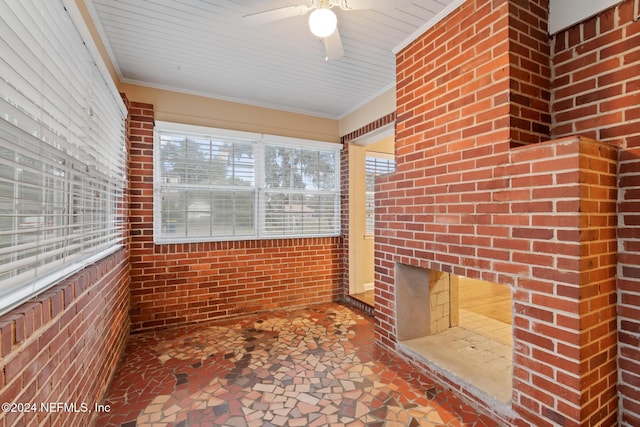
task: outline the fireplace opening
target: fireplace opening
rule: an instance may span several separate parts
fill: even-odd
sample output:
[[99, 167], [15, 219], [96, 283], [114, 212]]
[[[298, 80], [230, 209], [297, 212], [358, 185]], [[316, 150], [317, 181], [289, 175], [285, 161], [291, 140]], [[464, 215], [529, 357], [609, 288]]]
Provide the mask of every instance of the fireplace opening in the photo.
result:
[[401, 349], [439, 374], [465, 387], [471, 392], [498, 403], [507, 404], [511, 401], [512, 365], [512, 354], [513, 350], [511, 289], [507, 286], [459, 276], [444, 272], [398, 264], [396, 271], [396, 320], [398, 341]]

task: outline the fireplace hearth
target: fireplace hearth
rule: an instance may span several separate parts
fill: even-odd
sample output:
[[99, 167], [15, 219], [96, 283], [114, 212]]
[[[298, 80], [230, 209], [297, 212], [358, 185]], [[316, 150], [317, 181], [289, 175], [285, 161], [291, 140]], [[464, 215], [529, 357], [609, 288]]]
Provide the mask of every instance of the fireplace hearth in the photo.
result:
[[[467, 280], [453, 274], [406, 265], [398, 264], [396, 268], [397, 334], [400, 349], [413, 358], [427, 365], [439, 374], [467, 387], [494, 405], [507, 404], [511, 401], [512, 352], [511, 323], [507, 324], [480, 314], [460, 308], [460, 282]], [[474, 285], [480, 287], [484, 284], [474, 281]], [[490, 294], [484, 298], [491, 299]]]

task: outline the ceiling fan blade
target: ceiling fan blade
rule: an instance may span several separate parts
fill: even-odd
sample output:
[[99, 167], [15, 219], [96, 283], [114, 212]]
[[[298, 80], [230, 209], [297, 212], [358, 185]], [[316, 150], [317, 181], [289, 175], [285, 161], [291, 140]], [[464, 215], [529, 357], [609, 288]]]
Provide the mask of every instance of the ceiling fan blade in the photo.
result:
[[323, 39], [324, 40], [326, 60], [333, 60], [342, 57], [344, 54], [344, 50], [339, 32], [337, 27], [333, 34]]
[[246, 15], [241, 18], [246, 25], [256, 26], [282, 19], [306, 14], [311, 8], [304, 5], [298, 6], [289, 6]]
[[411, 0], [341, 0], [340, 3], [340, 7], [345, 10], [353, 10], [376, 9], [403, 8], [411, 5]]

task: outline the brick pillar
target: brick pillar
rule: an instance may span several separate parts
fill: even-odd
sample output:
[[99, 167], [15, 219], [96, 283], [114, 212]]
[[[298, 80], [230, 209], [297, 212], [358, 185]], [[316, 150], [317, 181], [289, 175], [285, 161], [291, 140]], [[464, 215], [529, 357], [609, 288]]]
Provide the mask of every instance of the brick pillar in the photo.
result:
[[153, 105], [136, 102], [131, 102], [129, 110], [129, 138], [130, 148], [129, 165], [130, 187], [130, 202], [129, 206], [130, 228], [131, 290], [131, 318], [132, 330], [161, 326], [165, 324], [163, 320], [154, 319], [142, 312], [142, 307], [152, 307], [155, 303], [154, 288], [148, 286], [154, 283], [155, 276], [152, 269], [155, 267], [153, 253], [153, 146], [154, 110]]
[[616, 323], [616, 188], [617, 151], [615, 147], [583, 138], [566, 139], [520, 148], [512, 152], [514, 168], [530, 172], [511, 176], [514, 197], [510, 211], [527, 212], [528, 220], [514, 226], [511, 233], [513, 251], [511, 257], [520, 267], [513, 293], [514, 360], [513, 407], [519, 416], [518, 425], [552, 426], [614, 425], [617, 416]]
[[547, 31], [547, 8], [548, 0], [520, 1], [509, 1], [509, 73], [511, 85], [510, 101], [511, 105], [511, 143], [512, 147], [545, 141], [549, 139], [551, 118], [550, 111], [550, 52], [549, 37]]
[[553, 39], [553, 68], [555, 76], [552, 89], [554, 95], [553, 110], [554, 117], [553, 136], [559, 137], [578, 133], [619, 147], [618, 248], [618, 288], [619, 360], [621, 426], [640, 426], [640, 195], [640, 57], [637, 50], [640, 45], [640, 23], [634, 6], [639, 3], [635, 0], [625, 0], [600, 14], [555, 35]]

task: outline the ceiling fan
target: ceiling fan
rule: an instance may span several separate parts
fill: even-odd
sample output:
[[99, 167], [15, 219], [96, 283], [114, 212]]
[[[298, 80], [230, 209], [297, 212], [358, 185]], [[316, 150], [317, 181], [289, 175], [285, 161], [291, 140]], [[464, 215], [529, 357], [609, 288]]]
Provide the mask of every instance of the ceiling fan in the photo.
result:
[[325, 60], [331, 60], [336, 59], [344, 55], [344, 51], [340, 35], [337, 26], [337, 17], [331, 9], [337, 7], [345, 11], [370, 9], [401, 8], [411, 4], [411, 0], [307, 0], [307, 4], [287, 6], [246, 15], [242, 19], [246, 24], [255, 26], [291, 17], [304, 15], [311, 11], [309, 18], [310, 31], [316, 36], [323, 39], [325, 48]]

